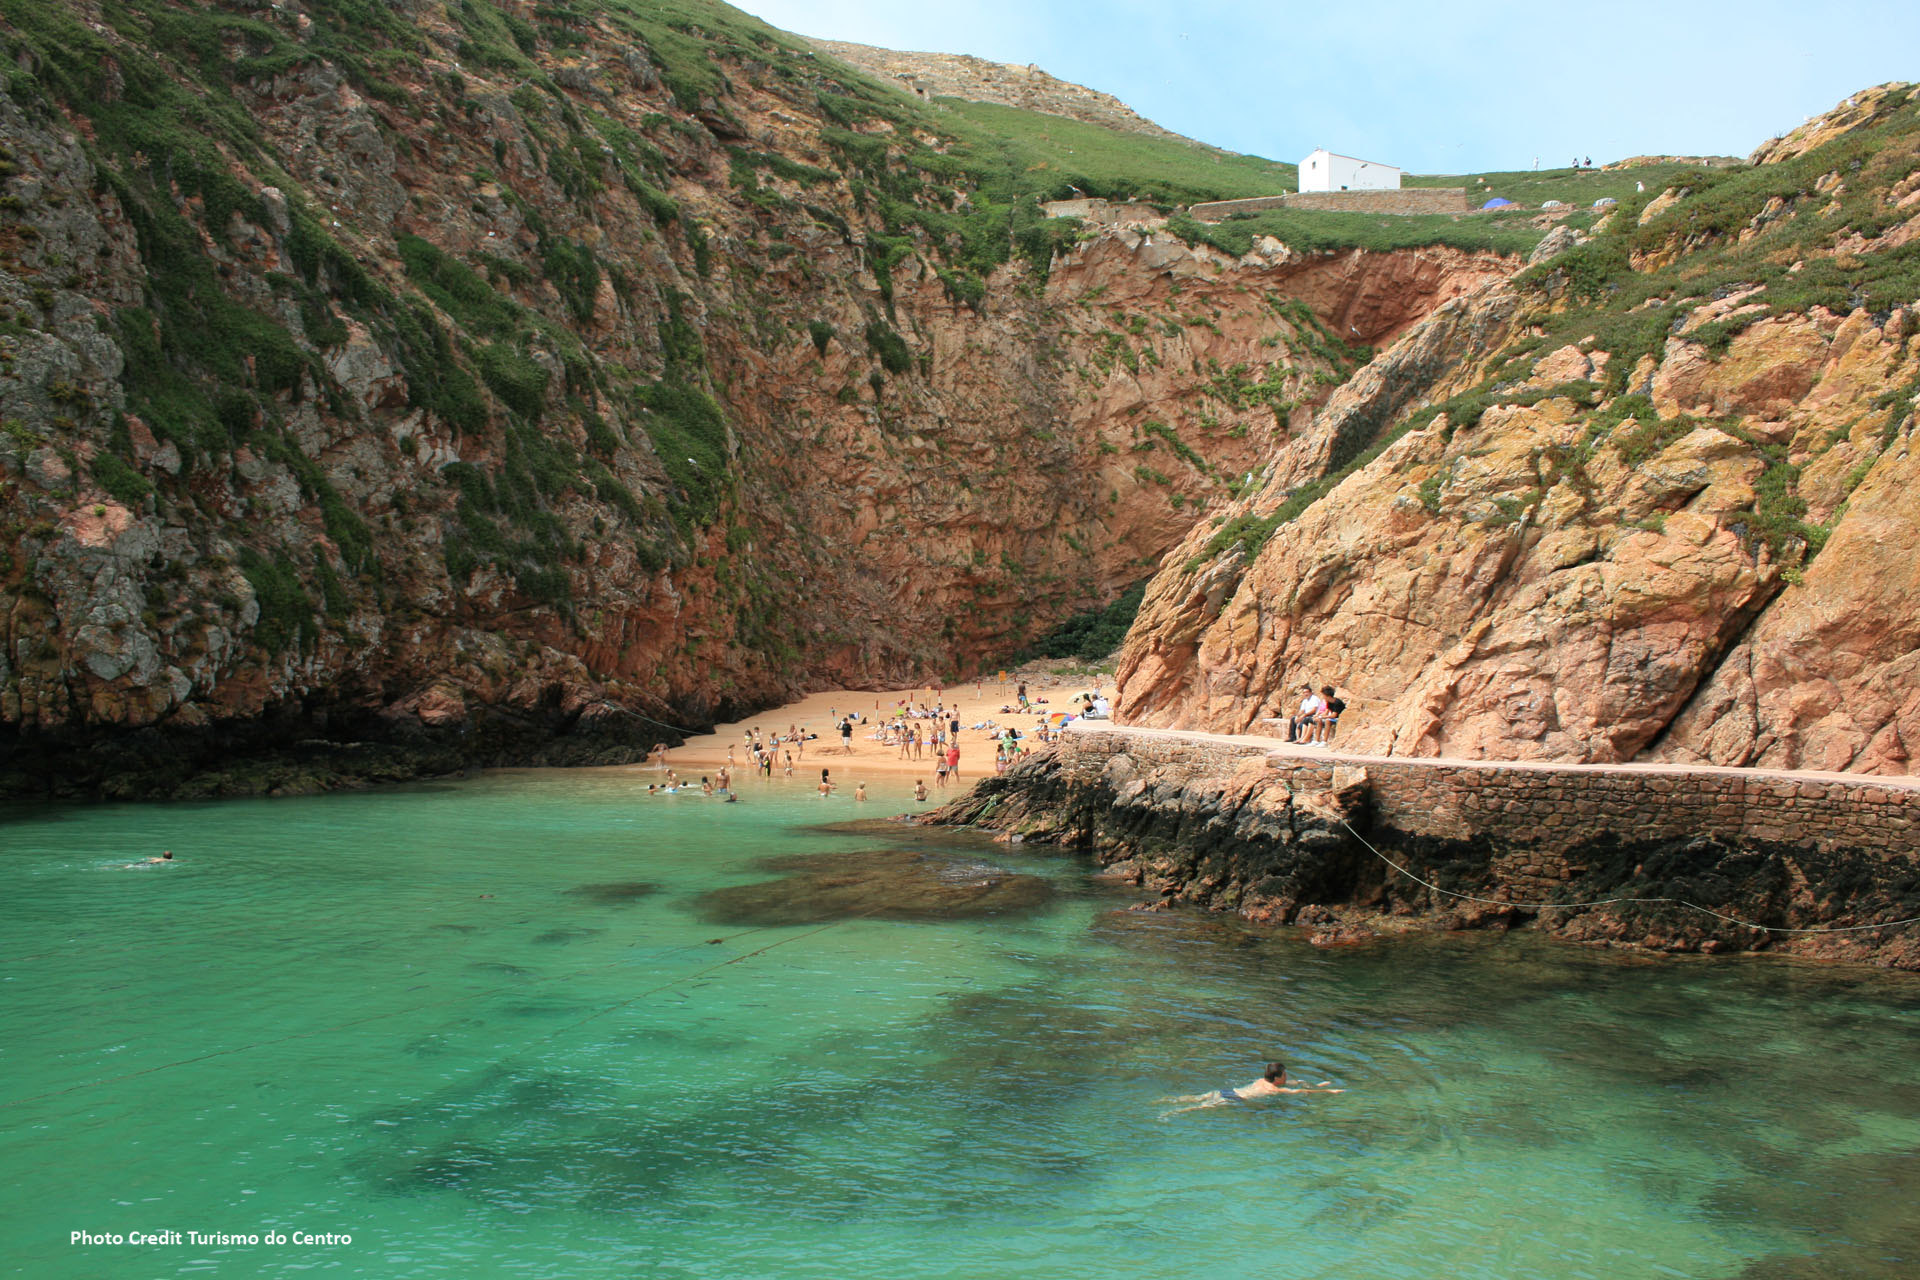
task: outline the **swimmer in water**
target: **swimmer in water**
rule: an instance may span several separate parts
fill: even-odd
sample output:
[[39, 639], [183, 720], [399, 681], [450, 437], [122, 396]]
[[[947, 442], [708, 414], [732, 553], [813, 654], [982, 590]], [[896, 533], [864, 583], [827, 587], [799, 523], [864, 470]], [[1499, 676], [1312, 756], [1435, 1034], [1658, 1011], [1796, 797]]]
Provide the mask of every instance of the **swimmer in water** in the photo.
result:
[[149, 866], [171, 864], [173, 860], [173, 855], [170, 850], [165, 850], [159, 857], [149, 857], [137, 862], [124, 865], [122, 869], [139, 869]]
[[867, 798], [865, 784], [862, 782], [856, 785], [855, 801], [864, 802]]
[[1295, 1085], [1289, 1082], [1285, 1066], [1279, 1062], [1270, 1062], [1261, 1078], [1239, 1088], [1226, 1088], [1202, 1094], [1177, 1096], [1163, 1100], [1190, 1104], [1165, 1113], [1161, 1116], [1163, 1120], [1182, 1112], [1225, 1105], [1232, 1102], [1248, 1101], [1281, 1095], [1318, 1093], [1339, 1094], [1345, 1089], [1329, 1087], [1330, 1082], [1324, 1080], [1313, 1086]]

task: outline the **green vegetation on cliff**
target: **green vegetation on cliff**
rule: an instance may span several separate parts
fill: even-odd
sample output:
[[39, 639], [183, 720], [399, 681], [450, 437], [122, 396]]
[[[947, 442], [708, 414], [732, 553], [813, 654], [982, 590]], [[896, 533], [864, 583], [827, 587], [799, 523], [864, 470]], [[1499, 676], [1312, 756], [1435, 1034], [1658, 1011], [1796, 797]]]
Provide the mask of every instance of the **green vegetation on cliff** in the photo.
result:
[[[1672, 165], [1619, 172], [1628, 181], [1660, 175], [1668, 185], [1626, 194], [1581, 243], [1515, 277], [1524, 320], [1484, 363], [1476, 386], [1378, 424], [1371, 438], [1337, 443], [1324, 474], [1293, 490], [1269, 514], [1219, 517], [1211, 538], [1185, 563], [1189, 573], [1232, 549], [1251, 559], [1270, 538], [1406, 433], [1443, 421], [1449, 434], [1474, 427], [1490, 409], [1564, 400], [1583, 416], [1586, 429], [1578, 445], [1548, 451], [1540, 460], [1542, 485], [1580, 475], [1600, 450], [1612, 450], [1627, 467], [1639, 467], [1698, 428], [1710, 428], [1742, 442], [1759, 467], [1752, 504], [1733, 524], [1754, 552], [1763, 549], [1792, 574], [1824, 546], [1830, 527], [1807, 520], [1809, 504], [1799, 491], [1806, 462], [1836, 441], [1829, 438], [1793, 457], [1788, 444], [1758, 434], [1739, 411], [1708, 418], [1659, 411], [1650, 397], [1649, 367], [1681, 340], [1723, 359], [1741, 334], [1760, 322], [1823, 310], [1837, 316], [1861, 311], [1879, 325], [1920, 300], [1920, 240], [1876, 239], [1915, 216], [1905, 199], [1920, 163], [1920, 117], [1910, 90], [1897, 87], [1875, 100], [1872, 118], [1799, 154], [1760, 165], [1704, 168]], [[1544, 385], [1532, 372], [1541, 356], [1570, 346], [1605, 356], [1605, 366], [1588, 380]], [[1890, 389], [1873, 406], [1889, 415], [1878, 448], [1890, 443], [1901, 416], [1920, 404], [1910, 387]], [[1421, 498], [1437, 516], [1441, 478], [1431, 477]], [[1695, 324], [1695, 311], [1722, 302], [1719, 317]], [[1849, 472], [1848, 487], [1858, 483], [1873, 460], [1870, 455]]]
[[1009, 655], [998, 666], [1013, 666], [1041, 658], [1094, 660], [1107, 657], [1120, 646], [1140, 609], [1147, 584], [1143, 579], [1126, 590], [1109, 603], [1075, 615], [1040, 638]]
[[1190, 244], [1204, 243], [1236, 257], [1249, 253], [1258, 237], [1274, 237], [1295, 251], [1319, 251], [1358, 248], [1378, 252], [1438, 245], [1468, 251], [1484, 251], [1516, 256], [1528, 254], [1544, 236], [1527, 212], [1506, 213], [1390, 215], [1284, 208], [1233, 216], [1218, 223], [1204, 223], [1180, 214], [1169, 220], [1169, 230]]
[[1675, 162], [1613, 169], [1586, 169], [1564, 168], [1540, 170], [1500, 171], [1466, 174], [1407, 174], [1401, 184], [1410, 188], [1464, 188], [1476, 204], [1497, 197], [1536, 207], [1552, 199], [1579, 208], [1587, 208], [1603, 198], [1623, 200], [1635, 194], [1637, 185], [1658, 191], [1676, 174], [1694, 171], [1698, 166]]
[[1004, 106], [945, 98], [939, 100], [962, 136], [993, 140], [1012, 158], [1029, 193], [1043, 199], [1066, 199], [1074, 193], [1117, 200], [1135, 198], [1163, 205], [1280, 194], [1296, 188], [1296, 166], [1161, 137], [1123, 131], [1081, 121]]

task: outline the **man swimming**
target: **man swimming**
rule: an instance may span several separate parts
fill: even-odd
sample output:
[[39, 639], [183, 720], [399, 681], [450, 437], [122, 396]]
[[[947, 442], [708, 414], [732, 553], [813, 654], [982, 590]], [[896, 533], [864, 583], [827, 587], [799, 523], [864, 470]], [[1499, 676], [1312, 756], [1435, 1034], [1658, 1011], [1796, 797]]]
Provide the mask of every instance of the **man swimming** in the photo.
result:
[[1165, 1113], [1162, 1119], [1187, 1111], [1219, 1106], [1238, 1101], [1248, 1101], [1286, 1094], [1343, 1093], [1344, 1089], [1329, 1087], [1330, 1082], [1324, 1080], [1313, 1086], [1290, 1084], [1284, 1063], [1270, 1062], [1261, 1078], [1239, 1088], [1225, 1088], [1203, 1094], [1176, 1096], [1164, 1100], [1191, 1104]]

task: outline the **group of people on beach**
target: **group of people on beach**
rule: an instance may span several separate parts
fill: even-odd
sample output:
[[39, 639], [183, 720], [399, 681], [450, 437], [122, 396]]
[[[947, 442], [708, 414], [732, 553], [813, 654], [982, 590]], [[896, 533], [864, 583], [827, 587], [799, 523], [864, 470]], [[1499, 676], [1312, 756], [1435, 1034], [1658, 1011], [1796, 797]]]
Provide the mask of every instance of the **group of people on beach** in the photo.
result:
[[[933, 765], [932, 785], [940, 791], [960, 779], [962, 734], [981, 734], [994, 748], [994, 773], [1003, 774], [1033, 750], [1056, 741], [1058, 730], [1044, 709], [1049, 699], [1034, 695], [1025, 681], [1011, 682], [1004, 671], [998, 675], [998, 693], [1005, 697], [1010, 683], [1017, 683], [1012, 701], [998, 709], [1001, 717], [1038, 713], [1041, 719], [1028, 730], [1002, 723], [992, 715], [968, 720], [958, 702], [949, 704], [939, 684], [912, 691], [883, 712], [878, 701], [872, 713], [836, 706], [829, 708], [828, 742], [837, 734], [842, 753], [854, 755], [853, 734], [863, 728], [865, 739], [896, 749], [898, 760], [930, 760]], [[656, 742], [647, 754], [648, 765], [665, 770], [667, 781], [648, 785], [648, 794], [678, 794], [695, 790], [728, 800], [737, 799], [733, 772], [742, 766], [742, 746], [746, 765], [770, 781], [776, 769], [792, 779], [809, 743], [818, 743], [820, 735], [795, 722], [784, 733], [742, 728], [741, 746], [728, 745], [725, 766], [696, 783], [681, 780], [668, 762], [668, 746]], [[1097, 687], [1070, 706], [1080, 716], [1107, 714], [1109, 703]], [[816, 789], [823, 798], [840, 790], [825, 768]], [[925, 801], [929, 793], [927, 778], [914, 781], [915, 800]], [[985, 698], [985, 680], [976, 682], [976, 693]], [[865, 784], [858, 784], [854, 799], [864, 799]]]

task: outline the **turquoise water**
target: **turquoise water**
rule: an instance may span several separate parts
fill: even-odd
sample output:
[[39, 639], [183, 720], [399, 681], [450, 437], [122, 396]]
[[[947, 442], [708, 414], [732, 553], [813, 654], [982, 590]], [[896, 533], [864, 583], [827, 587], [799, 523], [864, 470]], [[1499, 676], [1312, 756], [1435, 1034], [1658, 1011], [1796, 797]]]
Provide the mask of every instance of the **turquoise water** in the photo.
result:
[[[903, 788], [882, 783], [867, 806], [755, 779], [741, 805], [636, 796], [632, 774], [522, 773], [366, 795], [34, 813], [0, 825], [0, 1170], [0, 1274], [29, 1276], [714, 1277], [1715, 1277], [1910, 1276], [1920, 1269], [1920, 1016], [1913, 977], [1770, 962], [1624, 959], [1521, 937], [1416, 937], [1336, 952], [1195, 915], [1131, 913], [1077, 861], [959, 836], [903, 847], [902, 835], [818, 831], [818, 824], [905, 808]], [[1173, 1114], [1166, 1097], [1250, 1081], [1270, 1054], [1349, 1093]], [[71, 1245], [79, 1232], [350, 1233], [352, 1244]], [[145, 872], [115, 868], [166, 846], [180, 865]]]

